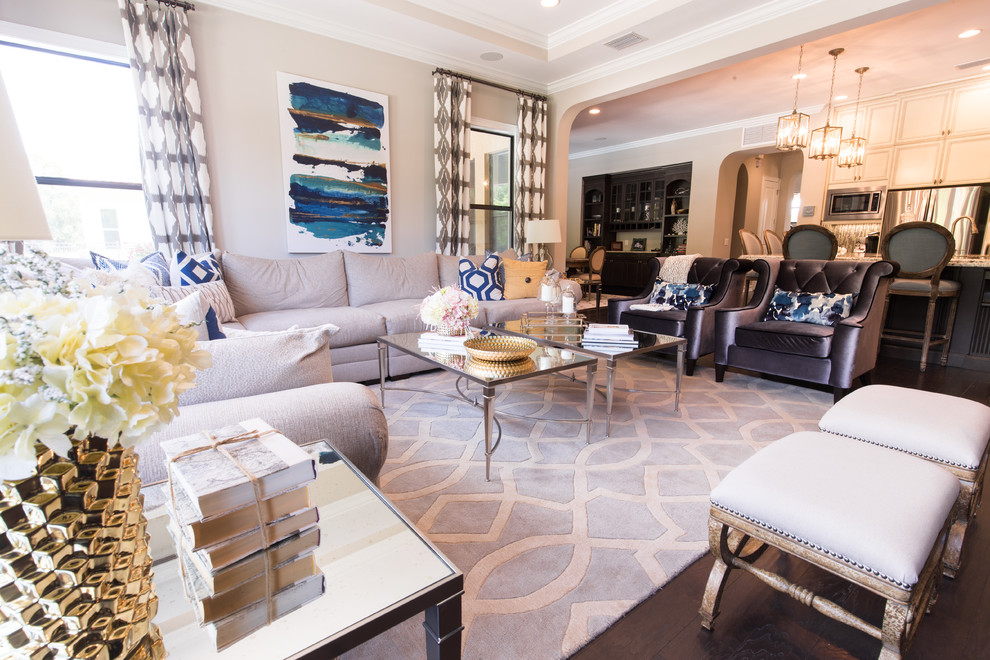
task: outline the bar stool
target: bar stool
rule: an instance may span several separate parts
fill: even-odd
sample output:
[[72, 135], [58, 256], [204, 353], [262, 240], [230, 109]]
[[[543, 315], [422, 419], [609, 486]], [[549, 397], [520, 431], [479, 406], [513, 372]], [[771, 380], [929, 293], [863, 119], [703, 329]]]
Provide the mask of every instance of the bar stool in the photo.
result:
[[833, 260], [837, 254], [838, 242], [834, 234], [829, 230], [819, 225], [806, 224], [794, 226], [785, 235], [782, 242], [782, 249], [785, 259], [806, 259]]
[[[951, 233], [940, 225], [933, 222], [918, 221], [899, 224], [885, 234], [880, 244], [882, 259], [895, 261], [900, 264], [900, 271], [888, 290], [886, 314], [889, 309], [890, 297], [895, 295], [927, 298], [928, 302], [923, 331], [895, 330], [885, 329], [881, 338], [921, 345], [920, 371], [925, 372], [928, 352], [931, 347], [942, 345], [940, 364], [946, 366], [961, 286], [958, 282], [940, 279], [942, 271], [954, 255], [955, 241]], [[950, 298], [950, 305], [944, 333], [933, 334], [936, 305], [940, 298]]]

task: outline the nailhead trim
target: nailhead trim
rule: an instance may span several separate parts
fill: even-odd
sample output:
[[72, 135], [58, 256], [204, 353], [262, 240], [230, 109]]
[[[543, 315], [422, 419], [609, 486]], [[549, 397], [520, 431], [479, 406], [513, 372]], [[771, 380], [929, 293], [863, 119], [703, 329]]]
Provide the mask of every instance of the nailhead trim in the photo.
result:
[[908, 584], [901, 582], [863, 564], [790, 533], [782, 529], [777, 528], [762, 521], [712, 501], [712, 504], [722, 510], [744, 519], [779, 535], [802, 544], [812, 549], [844, 562], [863, 571], [871, 574], [906, 590], [910, 591], [916, 584]]
[[841, 433], [827, 429], [819, 425], [819, 429], [824, 432], [842, 437], [845, 437], [866, 443], [912, 455], [913, 455], [943, 464], [964, 469], [977, 470], [979, 467], [947, 460], [936, 456], [908, 450], [898, 447], [885, 444], [857, 436]]

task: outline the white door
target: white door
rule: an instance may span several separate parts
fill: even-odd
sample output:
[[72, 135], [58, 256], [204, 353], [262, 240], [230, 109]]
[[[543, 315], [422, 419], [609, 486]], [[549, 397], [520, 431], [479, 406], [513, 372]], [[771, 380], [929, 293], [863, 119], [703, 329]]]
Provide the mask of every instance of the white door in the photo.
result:
[[770, 230], [777, 231], [777, 216], [780, 179], [771, 177], [764, 177], [762, 188], [759, 215], [759, 235], [762, 241], [764, 230]]

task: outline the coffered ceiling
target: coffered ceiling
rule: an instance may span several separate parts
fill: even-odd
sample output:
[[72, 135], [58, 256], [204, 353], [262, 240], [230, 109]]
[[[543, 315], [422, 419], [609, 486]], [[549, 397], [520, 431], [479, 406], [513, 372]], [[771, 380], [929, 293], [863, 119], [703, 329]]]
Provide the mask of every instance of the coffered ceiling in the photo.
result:
[[[599, 105], [603, 111], [595, 117], [582, 113], [576, 118], [570, 138], [571, 155], [664, 136], [672, 136], [740, 122], [758, 122], [790, 110], [799, 44], [805, 44], [804, 68], [809, 77], [801, 84], [800, 106], [814, 111], [825, 103], [831, 71], [828, 49], [842, 46], [835, 92], [855, 97], [856, 66], [871, 66], [864, 83], [864, 96], [876, 96], [901, 89], [983, 73], [978, 66], [959, 70], [955, 65], [990, 57], [990, 2], [979, 0], [700, 0], [561, 0], [556, 8], [545, 8], [536, 0], [196, 0], [200, 4], [220, 7], [540, 93], [565, 95], [567, 105]], [[972, 26], [986, 31], [973, 39], [960, 40], [955, 35]], [[636, 42], [620, 50], [605, 44], [616, 39]], [[617, 87], [609, 82], [630, 80]]]

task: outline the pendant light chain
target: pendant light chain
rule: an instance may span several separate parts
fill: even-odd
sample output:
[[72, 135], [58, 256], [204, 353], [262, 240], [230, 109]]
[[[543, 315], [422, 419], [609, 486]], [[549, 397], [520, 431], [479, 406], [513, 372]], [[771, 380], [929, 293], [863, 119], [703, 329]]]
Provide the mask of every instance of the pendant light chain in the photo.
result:
[[858, 117], [858, 113], [860, 105], [861, 93], [863, 82], [863, 77], [868, 68], [869, 67], [861, 67], [855, 71], [859, 74], [859, 81], [857, 93], [857, 99], [855, 107], [853, 127], [852, 128], [852, 138], [856, 138], [856, 129]]
[[837, 60], [838, 56], [843, 51], [840, 49], [835, 49], [839, 51], [833, 55], [833, 68], [831, 80], [828, 105], [826, 117], [826, 125], [829, 125], [831, 116], [832, 105], [835, 76], [836, 78]]
[[798, 104], [798, 98], [799, 88], [801, 77], [802, 64], [803, 56], [803, 44], [801, 44], [799, 52], [799, 56], [798, 71], [795, 77], [796, 82], [795, 89], [795, 94], [793, 108], [794, 112], [798, 111], [797, 110]]

